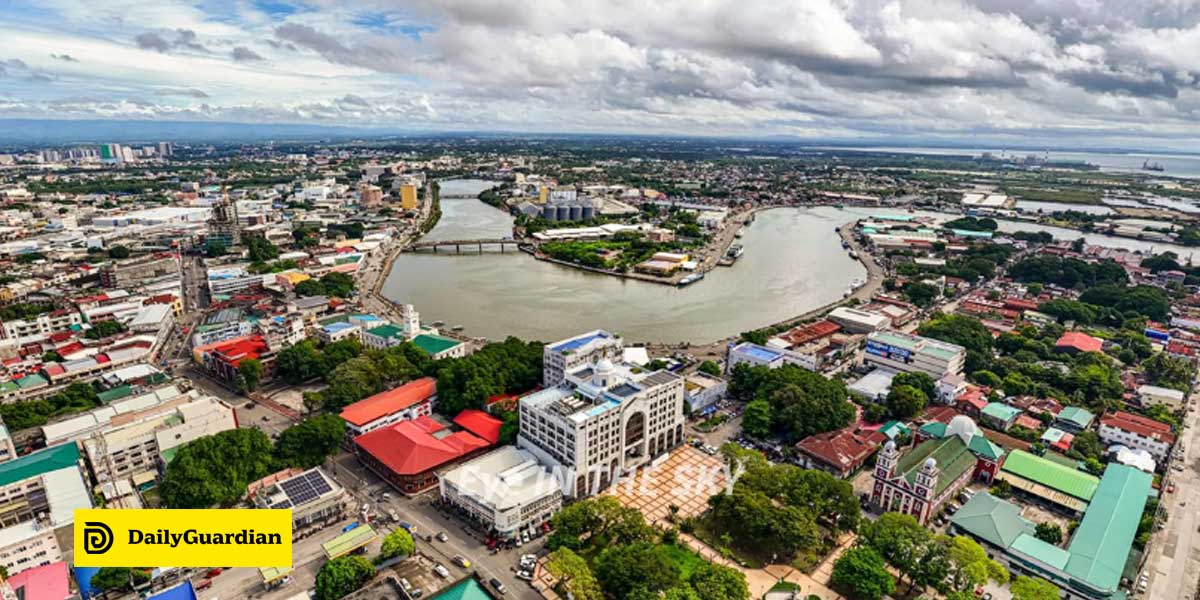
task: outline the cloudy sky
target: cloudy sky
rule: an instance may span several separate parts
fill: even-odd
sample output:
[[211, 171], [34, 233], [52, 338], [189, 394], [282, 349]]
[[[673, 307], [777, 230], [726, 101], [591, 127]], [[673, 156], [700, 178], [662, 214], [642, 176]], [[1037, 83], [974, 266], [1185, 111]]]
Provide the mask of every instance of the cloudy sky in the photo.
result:
[[734, 135], [1096, 145], [1189, 149], [1200, 139], [1200, 0], [448, 0], [362, 1], [7, 0], [0, 10], [0, 117], [142, 119], [334, 124], [402, 129]]

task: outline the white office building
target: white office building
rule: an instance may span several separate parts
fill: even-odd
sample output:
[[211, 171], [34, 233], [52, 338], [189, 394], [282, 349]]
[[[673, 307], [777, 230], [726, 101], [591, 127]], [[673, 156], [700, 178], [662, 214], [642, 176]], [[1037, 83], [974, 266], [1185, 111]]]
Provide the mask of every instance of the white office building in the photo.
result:
[[459, 466], [441, 476], [439, 484], [442, 498], [451, 504], [462, 509], [476, 522], [491, 530], [499, 539], [513, 539], [520, 536], [521, 532], [535, 528], [548, 521], [562, 506], [562, 493], [559, 482], [530, 452], [511, 446], [505, 446]]
[[544, 363], [543, 386], [549, 388], [564, 382], [566, 374], [598, 361], [603, 358], [612, 361], [619, 360], [622, 354], [623, 340], [618, 336], [603, 330], [596, 330], [544, 346]]
[[962, 372], [966, 353], [965, 348], [929, 338], [888, 330], [873, 332], [868, 336], [864, 355], [864, 364], [902, 372], [923, 372], [929, 375], [935, 380]]
[[684, 379], [667, 371], [645, 372], [631, 365], [615, 365], [606, 357], [566, 374], [562, 383], [521, 398], [518, 446], [530, 452], [564, 479], [564, 494], [573, 497], [583, 497], [609, 486], [615, 478], [633, 471], [680, 444], [684, 438]]

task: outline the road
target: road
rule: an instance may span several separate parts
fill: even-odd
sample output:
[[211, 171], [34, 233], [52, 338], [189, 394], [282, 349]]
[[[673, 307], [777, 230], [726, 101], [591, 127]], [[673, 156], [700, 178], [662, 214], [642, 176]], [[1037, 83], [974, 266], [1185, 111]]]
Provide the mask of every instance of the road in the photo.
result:
[[[1196, 505], [1200, 500], [1200, 453], [1196, 449], [1200, 443], [1200, 412], [1190, 407], [1185, 417], [1185, 425], [1176, 448], [1183, 448], [1183, 458], [1175, 460], [1164, 485], [1175, 484], [1175, 493], [1164, 493], [1161, 505], [1167, 512], [1168, 518], [1162, 529], [1152, 538], [1150, 552], [1144, 568], [1150, 579], [1146, 597], [1167, 600], [1190, 600], [1197, 596], [1197, 583], [1200, 578], [1200, 519], [1196, 513]], [[1189, 400], [1189, 408], [1197, 397], [1194, 391]], [[1175, 465], [1182, 465], [1182, 470], [1175, 470]], [[1198, 382], [1193, 382], [1194, 389]]]
[[[512, 597], [533, 599], [540, 597], [529, 584], [516, 578], [513, 569], [522, 554], [537, 553], [541, 550], [544, 539], [536, 540], [519, 548], [490, 553], [479, 535], [468, 528], [462, 522], [444, 515], [430, 503], [438, 497], [436, 489], [416, 497], [405, 497], [363, 466], [350, 453], [342, 453], [335, 458], [330, 474], [348, 490], [352, 491], [362, 504], [366, 503], [384, 515], [388, 509], [395, 509], [401, 519], [416, 526], [418, 535], [417, 549], [452, 571], [451, 581], [466, 572], [452, 565], [451, 560], [456, 554], [468, 558], [472, 564], [471, 571], [477, 571], [485, 581], [496, 578], [503, 582]], [[443, 530], [449, 538], [447, 542], [424, 542], [423, 535], [434, 534]], [[379, 500], [382, 492], [389, 492], [391, 499]]]

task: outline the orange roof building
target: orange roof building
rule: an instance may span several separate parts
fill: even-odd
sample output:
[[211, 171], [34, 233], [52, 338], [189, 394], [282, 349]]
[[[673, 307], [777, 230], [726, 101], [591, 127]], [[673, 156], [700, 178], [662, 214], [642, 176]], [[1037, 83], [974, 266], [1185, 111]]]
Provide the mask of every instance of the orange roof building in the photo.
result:
[[436, 380], [430, 377], [425, 377], [377, 394], [345, 407], [339, 415], [346, 422], [349, 436], [354, 437], [404, 421], [417, 419], [431, 414], [437, 391]]

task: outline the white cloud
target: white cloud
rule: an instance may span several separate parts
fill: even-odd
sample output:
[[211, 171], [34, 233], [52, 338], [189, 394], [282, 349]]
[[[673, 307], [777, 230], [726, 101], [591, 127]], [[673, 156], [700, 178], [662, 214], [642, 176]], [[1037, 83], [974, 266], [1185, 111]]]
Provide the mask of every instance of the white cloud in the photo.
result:
[[388, 0], [307, 2], [289, 11], [268, 11], [248, 0], [215, 3], [51, 0], [34, 4], [25, 0], [0, 9], [0, 32], [23, 69], [5, 68], [7, 100], [0, 105], [0, 116], [26, 115], [249, 120], [424, 128], [830, 136], [932, 135], [964, 138], [1042, 136], [1062, 142], [1064, 131], [1077, 138], [1147, 139], [1147, 146], [1200, 138], [1196, 117], [1200, 106], [1200, 6], [1183, 0], [1025, 0], [659, 0], [422, 0], [401, 5]]

